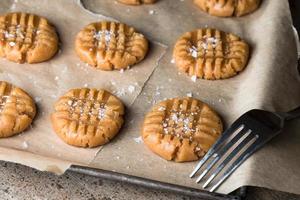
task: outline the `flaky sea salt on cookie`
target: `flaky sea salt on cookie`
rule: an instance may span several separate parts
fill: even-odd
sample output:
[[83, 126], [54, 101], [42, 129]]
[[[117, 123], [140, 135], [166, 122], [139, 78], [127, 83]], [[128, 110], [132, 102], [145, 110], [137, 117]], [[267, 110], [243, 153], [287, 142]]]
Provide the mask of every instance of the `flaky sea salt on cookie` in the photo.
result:
[[156, 0], [118, 0], [118, 2], [131, 5], [135, 5], [146, 4], [151, 4], [156, 2]]
[[211, 15], [223, 17], [238, 16], [242, 16], [250, 13], [256, 10], [260, 4], [260, 0], [194, 0], [194, 3], [200, 8]]
[[119, 131], [123, 123], [124, 107], [122, 102], [117, 98], [107, 91], [100, 89], [101, 90], [93, 89], [84, 88], [80, 89], [72, 89], [60, 98], [55, 104], [55, 110], [51, 117], [52, 125], [54, 130], [60, 138], [68, 144], [80, 147], [95, 147], [109, 142]]
[[173, 52], [173, 56], [177, 67], [178, 67], [179, 71], [187, 73], [190, 77], [213, 80], [229, 78], [236, 75], [246, 67], [249, 55], [249, 47], [247, 43], [237, 36], [233, 34], [224, 32], [214, 29], [199, 29], [183, 34], [176, 42]]
[[125, 24], [114, 22], [103, 21], [101, 22], [93, 23], [88, 25], [80, 31], [77, 35], [75, 43], [75, 49], [77, 53], [81, 60], [99, 69], [104, 70], [112, 70], [116, 69], [118, 70], [125, 69], [143, 60], [148, 50], [148, 42], [146, 38], [140, 33], [136, 32], [134, 28], [129, 26]]
[[45, 61], [49, 59], [54, 56], [58, 49], [58, 37], [54, 27], [49, 23], [47, 19], [33, 14], [25, 13], [17, 12], [19, 13], [8, 13], [0, 16], [0, 57], [4, 57], [9, 60], [14, 62], [21, 63], [27, 62], [28, 63], [37, 63]]
[[167, 160], [173, 160], [177, 162], [194, 161], [202, 157], [214, 143], [223, 131], [222, 121], [215, 111], [211, 109], [208, 105], [196, 99], [186, 97], [188, 98], [174, 98], [163, 101], [154, 106], [145, 118], [142, 130], [142, 136], [145, 144], [155, 153]]
[[0, 138], [12, 136], [21, 132], [28, 128], [32, 122], [32, 121], [36, 114], [36, 108], [35, 104], [33, 100], [26, 92], [19, 88], [9, 83], [4, 81], [0, 81]]

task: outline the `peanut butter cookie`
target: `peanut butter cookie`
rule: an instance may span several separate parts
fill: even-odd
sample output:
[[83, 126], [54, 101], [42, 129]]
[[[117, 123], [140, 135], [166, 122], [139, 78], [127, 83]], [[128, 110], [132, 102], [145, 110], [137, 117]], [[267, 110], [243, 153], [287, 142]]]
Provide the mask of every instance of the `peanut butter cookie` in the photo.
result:
[[173, 160], [177, 162], [194, 161], [204, 156], [204, 155], [222, 133], [223, 128], [221, 120], [217, 114], [206, 104], [194, 98], [173, 98], [161, 102], [154, 106], [150, 112], [146, 115], [142, 130], [142, 136], [145, 144], [155, 153], [167, 160]]
[[146, 4], [151, 4], [156, 2], [156, 0], [118, 0], [118, 2], [131, 5], [135, 5]]
[[19, 133], [23, 131], [29, 127], [36, 113], [36, 109], [35, 104], [31, 97], [27, 93], [21, 89], [9, 83], [4, 81], [0, 81], [0, 138], [9, 137]]
[[250, 13], [256, 10], [260, 4], [260, 0], [194, 0], [194, 3], [200, 8], [211, 15], [223, 17], [236, 16], [242, 16]]
[[0, 57], [4, 57], [11, 61], [19, 63], [36, 63], [45, 61], [49, 59], [54, 56], [58, 49], [58, 37], [54, 27], [50, 25], [48, 21], [44, 18], [33, 14], [16, 12], [18, 13], [10, 13], [0, 16]]
[[236, 75], [236, 74], [244, 69], [248, 61], [249, 53], [249, 47], [247, 43], [234, 34], [224, 32], [214, 29], [199, 29], [191, 32], [188, 32], [179, 38], [174, 47], [173, 56], [179, 71], [188, 73], [188, 75], [200, 78], [212, 80], [229, 78]]
[[51, 115], [51, 119], [54, 130], [62, 140], [71, 145], [81, 147], [95, 147], [107, 143], [117, 134], [123, 123], [124, 107], [121, 101], [110, 93], [104, 90], [100, 90], [83, 88], [81, 89], [72, 89], [60, 98], [55, 104], [55, 112]]
[[94, 23], [90, 24], [78, 33], [75, 43], [75, 49], [77, 53], [81, 60], [99, 69], [104, 70], [124, 69], [139, 62], [143, 60], [148, 50], [148, 42], [142, 34], [136, 32], [134, 28], [121, 23], [104, 21], [102, 22]]

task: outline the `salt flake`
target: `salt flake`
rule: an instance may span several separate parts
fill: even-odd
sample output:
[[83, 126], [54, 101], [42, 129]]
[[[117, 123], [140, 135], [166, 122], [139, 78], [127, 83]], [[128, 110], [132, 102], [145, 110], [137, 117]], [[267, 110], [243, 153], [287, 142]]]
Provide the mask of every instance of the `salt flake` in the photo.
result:
[[196, 82], [197, 78], [196, 74], [195, 76], [194, 74], [191, 78], [192, 81], [195, 82]]
[[188, 97], [192, 97], [193, 96], [192, 92], [188, 92], [187, 95]]
[[151, 15], [155, 14], [155, 11], [153, 10], [149, 10], [149, 14]]
[[137, 143], [142, 143], [143, 141], [141, 136], [140, 136], [136, 138], [134, 138], [134, 141]]
[[16, 43], [14, 42], [9, 42], [9, 44], [11, 47], [15, 46]]
[[25, 140], [22, 144], [22, 148], [25, 149], [27, 149], [29, 146], [27, 142]]
[[131, 85], [129, 87], [128, 85], [128, 90], [131, 94], [132, 93], [135, 91], [135, 86]]

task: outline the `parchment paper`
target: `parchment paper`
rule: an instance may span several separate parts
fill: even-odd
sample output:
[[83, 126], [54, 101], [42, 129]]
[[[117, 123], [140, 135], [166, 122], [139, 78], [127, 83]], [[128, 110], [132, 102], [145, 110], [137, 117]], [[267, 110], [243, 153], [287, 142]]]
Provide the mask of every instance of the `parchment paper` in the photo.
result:
[[[223, 118], [225, 124], [229, 124], [240, 115], [251, 108], [262, 108], [274, 111], [286, 111], [300, 104], [300, 84], [296, 64], [297, 58], [295, 41], [292, 28], [290, 14], [287, 0], [264, 0], [258, 11], [250, 15], [240, 18], [219, 18], [210, 16], [196, 8], [190, 0], [159, 0], [157, 4], [133, 7], [119, 4], [111, 0], [83, 0], [83, 4], [89, 11], [85, 11], [74, 1], [62, 0], [58, 1], [38, 1], [39, 8], [31, 7], [35, 1], [17, 1], [11, 8], [29, 11], [46, 16], [57, 26], [62, 40], [62, 53], [48, 63], [36, 65], [17, 65], [1, 60], [0, 65], [2, 72], [1, 79], [9, 80], [21, 86], [35, 96], [41, 96], [45, 92], [49, 97], [43, 96], [39, 106], [45, 109], [45, 115], [50, 111], [54, 100], [51, 95], [58, 96], [71, 87], [82, 86], [86, 83], [92, 86], [111, 89], [103, 77], [108, 77], [119, 83], [114, 89], [120, 91], [124, 84], [130, 85], [137, 81], [139, 86], [134, 94], [120, 96], [127, 106], [127, 117], [125, 126], [120, 133], [112, 142], [100, 149], [85, 150], [70, 147], [62, 143], [53, 133], [50, 128], [48, 116], [40, 116], [35, 121], [33, 129], [19, 136], [5, 140], [0, 140], [0, 146], [8, 147], [21, 150], [24, 139], [31, 140], [26, 151], [41, 156], [45, 163], [51, 163], [48, 157], [60, 160], [66, 160], [70, 163], [88, 164], [88, 166], [115, 171], [162, 181], [192, 187], [201, 188], [187, 177], [197, 162], [179, 164], [166, 161], [153, 154], [143, 144], [140, 139], [140, 129], [144, 115], [154, 103], [165, 98], [177, 96], [184, 96], [192, 91], [193, 96], [206, 102], [215, 108]], [[156, 63], [165, 50], [164, 46], [157, 43], [153, 44], [150, 53], [144, 62], [131, 70], [142, 70], [134, 74], [125, 73], [121, 75], [117, 72], [102, 73], [85, 67], [74, 54], [73, 47], [73, 42], [76, 32], [88, 22], [95, 21], [103, 18], [91, 12], [98, 13], [121, 21], [134, 26], [153, 41], [157, 41], [169, 47], [166, 54], [162, 58], [156, 68]], [[251, 57], [247, 68], [239, 75], [228, 80], [214, 81], [198, 80], [194, 82], [184, 74], [178, 74], [176, 67], [171, 63], [172, 48], [177, 38], [184, 32], [207, 26], [238, 34], [251, 45]], [[226, 182], [217, 192], [228, 193], [243, 185], [255, 185], [300, 194], [300, 173], [298, 169], [300, 161], [300, 135], [296, 132], [297, 120], [289, 128], [244, 163]], [[27, 77], [22, 77], [23, 72], [34, 76], [32, 80]], [[56, 152], [49, 148], [52, 143], [58, 148]], [[17, 158], [13, 161], [28, 164], [22, 159]], [[7, 9], [11, 4], [0, 1]], [[92, 71], [83, 77], [83, 72], [88, 69]], [[33, 162], [30, 166], [38, 168], [32, 157]], [[63, 152], [63, 157], [58, 157], [57, 152]], [[36, 86], [31, 82], [35, 80], [40, 82]], [[79, 154], [86, 156], [83, 162]], [[59, 76], [59, 81], [55, 81], [55, 76]], [[79, 62], [83, 67], [75, 66]], [[63, 72], [65, 64], [67, 72]], [[3, 12], [9, 11], [2, 7]], [[26, 160], [31, 159], [29, 154]], [[0, 158], [5, 160], [5, 155]], [[56, 166], [61, 166], [58, 161]], [[34, 138], [38, 137], [39, 141]]]
[[[85, 26], [92, 22], [111, 19], [100, 15], [92, 15], [82, 8], [78, 2], [65, 0], [55, 1], [29, 1], [25, 1], [11, 2], [10, 6], [5, 9], [2, 6], [2, 12], [13, 11], [32, 12], [48, 18], [57, 28], [61, 41], [60, 49], [57, 55], [49, 61], [38, 64], [16, 64], [3, 59], [0, 60], [0, 79], [8, 81], [24, 89], [37, 101], [38, 113], [31, 128], [23, 133], [10, 138], [0, 140], [0, 146], [32, 153], [44, 158], [44, 165], [39, 165], [34, 161], [28, 162], [30, 154], [24, 155], [24, 160], [16, 159], [16, 161], [43, 170], [52, 171], [56, 173], [63, 173], [72, 164], [87, 165], [93, 160], [97, 153], [101, 148], [86, 149], [73, 147], [64, 143], [52, 130], [50, 119], [50, 114], [53, 110], [53, 105], [56, 100], [70, 89], [80, 87], [103, 88], [114, 93], [122, 99], [126, 107], [130, 107], [157, 65], [161, 56], [165, 51], [166, 47], [151, 42], [151, 49], [144, 61], [128, 70], [126, 70], [122, 73], [118, 71], [108, 72], [97, 70], [80, 61], [74, 50], [74, 42], [76, 34]], [[48, 167], [54, 165], [48, 160], [55, 159], [59, 161], [55, 163], [56, 167]], [[0, 151], [0, 156], [4, 159], [6, 154]], [[1, 4], [10, 5], [5, 1], [1, 1]]]

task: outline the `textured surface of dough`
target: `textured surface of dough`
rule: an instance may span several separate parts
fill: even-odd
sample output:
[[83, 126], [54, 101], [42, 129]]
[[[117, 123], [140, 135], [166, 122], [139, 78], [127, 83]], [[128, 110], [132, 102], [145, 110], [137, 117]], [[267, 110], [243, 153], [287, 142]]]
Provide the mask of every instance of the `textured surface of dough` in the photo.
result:
[[220, 135], [222, 132], [223, 128], [221, 120], [217, 114], [206, 104], [194, 98], [175, 98], [163, 101], [154, 106], [150, 112], [145, 116], [142, 132], [142, 136], [145, 144], [155, 153], [167, 160], [173, 160], [177, 162], [194, 161], [202, 157], [208, 150]]
[[212, 80], [229, 78], [236, 75], [236, 74], [244, 69], [248, 61], [249, 53], [249, 47], [247, 43], [234, 34], [224, 32], [214, 29], [199, 29], [194, 31], [185, 33], [184, 35], [179, 38], [175, 45], [173, 53], [174, 59], [179, 71], [188, 73], [186, 74], [200, 78]]
[[7, 82], [0, 81], [0, 138], [12, 136], [19, 133], [23, 131], [30, 126], [34, 117], [36, 113], [36, 109], [35, 104], [31, 97], [23, 90]]
[[22, 63], [26, 62], [31, 63], [36, 63], [45, 61], [49, 59], [54, 56], [58, 49], [58, 37], [54, 27], [50, 25], [48, 21], [44, 18], [33, 14], [25, 13], [8, 13], [0, 16], [0, 56], [4, 57], [13, 62]]
[[236, 16], [242, 16], [250, 13], [256, 10], [260, 4], [260, 0], [194, 0], [194, 3], [200, 8], [211, 15], [223, 17]]
[[104, 70], [124, 69], [141, 61], [145, 56], [148, 50], [148, 42], [142, 34], [136, 32], [134, 28], [121, 23], [104, 21], [90, 24], [81, 30], [76, 37], [75, 46], [76, 51], [81, 60], [97, 68]]
[[134, 5], [147, 4], [151, 4], [156, 2], [156, 0], [117, 0], [120, 2], [125, 4]]
[[95, 147], [107, 143], [117, 134], [123, 123], [124, 107], [121, 101], [110, 93], [104, 90], [100, 90], [83, 88], [81, 89], [72, 89], [60, 98], [55, 104], [55, 111], [51, 116], [52, 126], [59, 137], [67, 143], [74, 146], [85, 147]]

